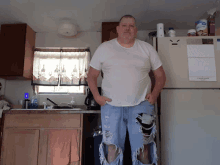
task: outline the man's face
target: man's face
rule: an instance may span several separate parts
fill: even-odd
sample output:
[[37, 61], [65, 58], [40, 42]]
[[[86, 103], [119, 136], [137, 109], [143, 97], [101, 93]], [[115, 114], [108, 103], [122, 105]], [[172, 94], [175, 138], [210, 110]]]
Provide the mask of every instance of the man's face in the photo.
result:
[[137, 29], [135, 25], [135, 20], [132, 18], [123, 18], [120, 23], [118, 27], [117, 25], [117, 31], [119, 38], [123, 39], [127, 39], [130, 40], [135, 38], [137, 33]]

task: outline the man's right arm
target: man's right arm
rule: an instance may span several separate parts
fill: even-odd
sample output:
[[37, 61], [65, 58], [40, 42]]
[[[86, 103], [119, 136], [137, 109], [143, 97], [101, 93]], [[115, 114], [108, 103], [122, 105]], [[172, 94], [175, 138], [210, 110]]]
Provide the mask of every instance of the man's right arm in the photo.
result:
[[87, 78], [88, 84], [89, 87], [92, 93], [94, 98], [96, 98], [101, 95], [99, 93], [98, 91], [97, 84], [97, 79], [100, 73], [100, 71], [95, 69], [92, 67], [90, 67]]
[[102, 106], [106, 104], [106, 101], [110, 102], [112, 101], [111, 99], [104, 96], [101, 96], [98, 91], [97, 84], [97, 79], [100, 73], [100, 71], [93, 68], [91, 66], [88, 73], [88, 75], [87, 79], [89, 87], [92, 93], [95, 100], [98, 104]]

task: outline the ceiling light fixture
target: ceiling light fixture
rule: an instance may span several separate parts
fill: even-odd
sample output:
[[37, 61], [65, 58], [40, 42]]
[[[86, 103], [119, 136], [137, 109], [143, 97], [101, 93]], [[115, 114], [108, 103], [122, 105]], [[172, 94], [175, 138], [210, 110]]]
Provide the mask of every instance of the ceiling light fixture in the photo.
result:
[[58, 27], [58, 33], [64, 36], [69, 36], [67, 37], [74, 36], [77, 34], [77, 26], [69, 21], [67, 20], [63, 20], [65, 21], [62, 21]]

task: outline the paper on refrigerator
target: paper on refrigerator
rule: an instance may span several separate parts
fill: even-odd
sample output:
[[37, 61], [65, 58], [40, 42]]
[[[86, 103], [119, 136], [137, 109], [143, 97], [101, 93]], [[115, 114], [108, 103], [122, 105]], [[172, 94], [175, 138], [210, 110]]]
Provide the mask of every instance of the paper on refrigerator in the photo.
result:
[[189, 81], [216, 81], [216, 69], [215, 60], [214, 45], [210, 45], [206, 44], [208, 45], [187, 45], [188, 64], [189, 74]]

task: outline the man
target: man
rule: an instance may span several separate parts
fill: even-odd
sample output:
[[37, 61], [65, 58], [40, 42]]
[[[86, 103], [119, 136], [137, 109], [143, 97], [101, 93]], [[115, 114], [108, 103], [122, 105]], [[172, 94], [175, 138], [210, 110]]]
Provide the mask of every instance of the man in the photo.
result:
[[[155, 49], [149, 43], [135, 39], [137, 32], [137, 28], [135, 24], [135, 18], [130, 15], [125, 15], [120, 19], [120, 23], [117, 27], [118, 38], [102, 43], [95, 52], [91, 61], [88, 76], [88, 84], [95, 99], [98, 104], [101, 105], [101, 115], [103, 138], [100, 147], [100, 158], [101, 164], [108, 165], [122, 165], [125, 137], [127, 128], [128, 130], [132, 153], [132, 159], [133, 165], [153, 164], [157, 164], [156, 144], [155, 144], [154, 139], [156, 131], [156, 127], [155, 123], [156, 115], [154, 108], [154, 104], [160, 92], [164, 86], [166, 79], [162, 64]], [[104, 74], [102, 84], [103, 96], [100, 95], [97, 89], [97, 79], [100, 73], [101, 69]], [[149, 75], [150, 68], [152, 69], [155, 76], [155, 86], [151, 94], [151, 81]]]

